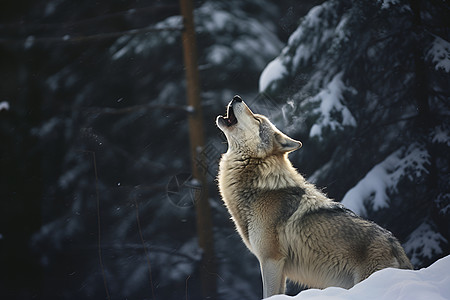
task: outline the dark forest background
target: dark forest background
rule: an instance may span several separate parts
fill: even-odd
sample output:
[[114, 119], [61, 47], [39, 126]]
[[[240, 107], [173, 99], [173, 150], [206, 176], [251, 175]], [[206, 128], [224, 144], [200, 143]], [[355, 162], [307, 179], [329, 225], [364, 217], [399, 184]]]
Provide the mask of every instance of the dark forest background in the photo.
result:
[[[186, 90], [181, 33], [183, 26], [178, 1], [83, 1], [53, 0], [15, 1], [5, 0], [0, 5], [0, 298], [12, 299], [201, 299], [200, 274], [202, 251], [198, 248], [194, 194], [198, 187], [192, 179], [188, 134]], [[254, 112], [266, 114], [282, 131], [303, 142], [304, 147], [290, 156], [294, 166], [331, 197], [392, 231], [401, 241], [416, 268], [421, 268], [450, 253], [450, 75], [450, 4], [445, 0], [283, 1], [204, 0], [194, 2], [202, 103], [206, 140], [203, 151], [212, 213], [218, 299], [261, 299], [261, 286], [258, 263], [241, 242], [218, 195], [215, 179], [220, 154], [226, 151], [226, 141], [214, 124], [215, 116], [225, 113], [225, 106], [235, 94], [240, 94]], [[299, 290], [289, 287], [290, 294]]]

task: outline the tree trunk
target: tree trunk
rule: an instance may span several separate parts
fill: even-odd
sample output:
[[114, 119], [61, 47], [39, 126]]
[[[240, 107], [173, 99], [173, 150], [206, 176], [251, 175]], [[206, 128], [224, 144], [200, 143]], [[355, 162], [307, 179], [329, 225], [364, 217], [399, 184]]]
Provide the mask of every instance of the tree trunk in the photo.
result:
[[200, 272], [203, 298], [214, 299], [216, 294], [216, 272], [215, 268], [212, 224], [211, 211], [208, 199], [208, 195], [205, 164], [206, 164], [203, 150], [204, 146], [203, 117], [200, 98], [200, 91], [199, 76], [197, 62], [197, 54], [196, 41], [193, 16], [193, 7], [192, 0], [180, 0], [181, 13], [184, 19], [184, 28], [182, 36], [186, 77], [187, 99], [188, 105], [192, 111], [188, 116], [191, 160], [194, 183], [199, 185], [195, 192], [195, 201], [197, 224], [198, 243], [203, 252]]

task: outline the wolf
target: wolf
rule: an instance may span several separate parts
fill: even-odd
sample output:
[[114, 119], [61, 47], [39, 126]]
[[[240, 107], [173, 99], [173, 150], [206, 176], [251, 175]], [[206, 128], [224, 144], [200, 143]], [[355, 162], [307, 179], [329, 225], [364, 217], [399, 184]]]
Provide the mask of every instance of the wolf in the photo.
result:
[[248, 248], [257, 258], [260, 264], [263, 286], [263, 297], [284, 293], [287, 279], [307, 287], [316, 288], [324, 288], [332, 286], [350, 288], [376, 271], [387, 267], [413, 269], [410, 262], [399, 242], [390, 232], [376, 224], [360, 217], [339, 203], [330, 199], [296, 171], [288, 158], [288, 153], [300, 148], [302, 143], [289, 137], [277, 129], [265, 116], [253, 113], [240, 97], [236, 95], [228, 104], [226, 116], [217, 116], [216, 123], [226, 136], [229, 149], [222, 156], [219, 164], [218, 183], [220, 194], [243, 241]]

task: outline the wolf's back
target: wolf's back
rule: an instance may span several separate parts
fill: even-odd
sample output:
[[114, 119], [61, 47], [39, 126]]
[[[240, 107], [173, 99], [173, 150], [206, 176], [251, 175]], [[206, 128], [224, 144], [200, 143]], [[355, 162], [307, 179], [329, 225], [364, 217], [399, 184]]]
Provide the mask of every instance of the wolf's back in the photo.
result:
[[397, 259], [399, 266], [398, 268], [403, 269], [413, 269], [413, 265], [412, 265], [403, 248], [397, 240], [395, 238], [395, 241], [392, 246], [393, 248], [393, 254], [396, 259]]
[[359, 217], [339, 203], [334, 202], [303, 177], [292, 165], [287, 154], [300, 148], [302, 144], [279, 131], [266, 117], [255, 114], [247, 107], [240, 97], [235, 96], [228, 106], [226, 116], [217, 116], [216, 123], [228, 139], [228, 150], [220, 159], [218, 179], [220, 193], [242, 239], [248, 248], [259, 259], [263, 284], [263, 297], [285, 292], [286, 278], [310, 287], [323, 288], [334, 286], [349, 288], [379, 270], [388, 267], [411, 269], [411, 264], [399, 242], [390, 232], [372, 222]]
[[[296, 212], [287, 224], [286, 233], [282, 240], [294, 264], [289, 266], [290, 278], [305, 283], [311, 287], [324, 288], [331, 285], [349, 288], [358, 282], [365, 279], [374, 272], [387, 267], [394, 267], [406, 269], [412, 269], [411, 264], [399, 242], [390, 232], [370, 221], [364, 220], [337, 202], [331, 202], [327, 205], [309, 212], [299, 214], [300, 210]], [[309, 272], [304, 270], [314, 270]]]

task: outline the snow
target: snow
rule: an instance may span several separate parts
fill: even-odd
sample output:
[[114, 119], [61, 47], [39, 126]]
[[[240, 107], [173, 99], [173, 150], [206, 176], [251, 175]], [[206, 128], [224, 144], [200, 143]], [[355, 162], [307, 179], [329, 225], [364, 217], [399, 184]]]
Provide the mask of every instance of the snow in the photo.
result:
[[441, 125], [437, 127], [436, 127], [434, 131], [432, 133], [432, 142], [435, 143], [440, 143], [445, 144], [448, 146], [450, 146], [450, 141], [449, 130], [442, 125]]
[[346, 29], [347, 24], [349, 20], [350, 19], [346, 16], [343, 16], [336, 27], [335, 31], [334, 33], [339, 40], [348, 40], [347, 33], [348, 35], [348, 31]]
[[[282, 45], [271, 26], [247, 15], [242, 13], [238, 8], [230, 8], [227, 4], [214, 2], [204, 2], [204, 4], [194, 10], [195, 27], [196, 33], [207, 43], [213, 43], [209, 45], [204, 45], [199, 48], [199, 63], [203, 68], [210, 69], [218, 66], [222, 69], [226, 66], [244, 64], [249, 68], [254, 68], [261, 70], [280, 52]], [[180, 31], [166, 31], [162, 30], [148, 35], [139, 34], [132, 37], [121, 37], [111, 46], [110, 51], [113, 60], [118, 60], [130, 55], [144, 55], [149, 56], [156, 55], [157, 49], [173, 46], [179, 43]], [[182, 16], [172, 16], [154, 25], [155, 29], [174, 28], [182, 28]]]
[[30, 35], [30, 36], [27, 37], [24, 44], [24, 48], [27, 49], [31, 48], [34, 44], [35, 40], [35, 37]]
[[395, 5], [399, 4], [399, 0], [381, 0], [380, 2], [380, 0], [377, 2], [381, 3], [381, 8], [384, 9], [388, 9], [392, 6], [390, 5]]
[[1, 101], [3, 102], [0, 102], [0, 111], [4, 110], [7, 111], [10, 109], [10, 105], [9, 102], [5, 101]]
[[326, 2], [322, 4], [312, 8], [306, 16], [301, 24], [293, 34], [289, 40], [289, 45], [296, 48], [295, 54], [292, 60], [293, 70], [298, 70], [302, 64], [304, 64], [314, 57], [320, 51], [319, 49], [336, 38], [338, 39], [343, 36], [343, 33], [336, 32], [342, 28], [338, 26], [337, 27], [333, 26], [333, 22], [329, 22], [323, 21], [332, 16], [326, 14], [333, 14], [330, 8], [333, 4], [330, 2]]
[[[231, 63], [237, 57], [244, 57], [249, 59], [256, 68], [260, 70], [264, 68], [269, 60], [279, 54], [281, 47], [281, 43], [271, 30], [265, 27], [265, 25], [259, 21], [243, 15], [237, 11], [231, 11], [225, 7], [216, 3], [210, 3], [206, 2], [195, 11], [196, 27], [197, 32], [202, 33], [216, 34], [218, 36], [216, 44], [211, 46], [206, 49], [207, 56], [206, 62], [210, 65], [217, 65]], [[227, 38], [228, 34], [235, 35], [231, 43]]]
[[427, 53], [427, 59], [430, 59], [435, 66], [436, 71], [437, 70], [441, 69], [448, 73], [450, 70], [450, 43], [447, 41], [435, 35], [435, 38], [430, 49]]
[[58, 7], [63, 1], [64, 0], [55, 0], [51, 1], [48, 1], [48, 2], [45, 7], [44, 12], [45, 17], [47, 17], [51, 15], [56, 11]]
[[219, 65], [224, 63], [228, 60], [233, 57], [233, 52], [231, 48], [227, 46], [223, 45], [213, 45], [207, 50], [209, 50], [207, 54], [207, 61], [213, 63], [211, 64]]
[[118, 60], [130, 53], [138, 55], [143, 54], [150, 54], [152, 50], [156, 49], [157, 47], [161, 45], [161, 41], [168, 45], [173, 45], [179, 42], [178, 37], [180, 33], [179, 31], [174, 31], [170, 30], [166, 31], [162, 29], [169, 28], [182, 28], [182, 16], [171, 16], [149, 28], [160, 29], [162, 30], [151, 35], [137, 35], [133, 37], [127, 36], [123, 36], [117, 39], [117, 40], [110, 49], [111, 56], [113, 60]]
[[311, 27], [315, 27], [319, 25], [323, 20], [321, 17], [322, 14], [324, 10], [324, 6], [315, 6], [317, 7], [313, 7], [308, 13], [307, 16], [308, 22]]
[[204, 25], [205, 26], [205, 30], [211, 32], [225, 30], [227, 24], [232, 24], [232, 18], [231, 14], [224, 12], [226, 11], [217, 10], [213, 5], [209, 3], [205, 3], [201, 10], [206, 10], [210, 14], [211, 18], [207, 19], [207, 20]]
[[260, 92], [264, 92], [270, 84], [271, 84], [277, 80], [281, 79], [288, 74], [287, 70], [285, 66], [279, 57], [277, 57], [267, 65], [267, 66], [263, 71], [260, 77], [259, 82], [259, 90]]
[[288, 40], [287, 46], [283, 48], [281, 55], [271, 62], [262, 73], [260, 78], [259, 91], [264, 92], [274, 82], [281, 79], [289, 74], [294, 74], [304, 65], [310, 60], [314, 60], [316, 55], [321, 51], [320, 49], [325, 44], [329, 43], [334, 39], [346, 39], [345, 34], [342, 30], [347, 21], [343, 19], [337, 28], [331, 24], [334, 22], [324, 22], [327, 17], [323, 14], [334, 14], [330, 8], [333, 4], [327, 1], [323, 4], [313, 7], [303, 19], [298, 27], [291, 35]]
[[[310, 137], [321, 137], [323, 128], [325, 127], [329, 127], [333, 130], [339, 129], [345, 126], [357, 126], [356, 121], [348, 108], [343, 103], [343, 92], [349, 89], [342, 81], [343, 73], [341, 72], [336, 75], [333, 78], [326, 88], [321, 90], [318, 94], [309, 100], [309, 102], [320, 102], [320, 106], [315, 111], [315, 113], [319, 113], [320, 116], [317, 123], [312, 126], [310, 132]], [[340, 113], [341, 120], [336, 120], [333, 116], [335, 112]]]
[[417, 271], [411, 270], [404, 270], [389, 268], [374, 273], [367, 279], [359, 283], [352, 288], [348, 290], [342, 288], [332, 287], [323, 290], [311, 289], [300, 292], [297, 296], [276, 295], [266, 299], [275, 300], [357, 300], [363, 299], [366, 300], [426, 300], [430, 299], [437, 300], [441, 300], [450, 299], [450, 260], [450, 256], [446, 256], [428, 267]]
[[362, 216], [367, 216], [366, 206], [370, 206], [375, 211], [389, 206], [389, 198], [388, 193], [396, 191], [396, 187], [400, 180], [406, 176], [412, 181], [415, 177], [419, 177], [424, 173], [428, 173], [426, 166], [429, 162], [429, 154], [420, 144], [415, 143], [407, 148], [403, 147], [391, 154], [383, 161], [372, 168], [360, 182], [345, 194], [341, 203], [356, 213]]
[[[309, 27], [299, 26], [297, 30], [293, 34], [289, 40], [289, 43], [294, 42], [298, 44], [296, 48], [294, 57], [292, 58], [293, 64], [293, 69], [296, 70], [298, 69], [302, 62], [307, 62], [316, 51], [318, 46], [319, 39], [316, 37], [314, 38], [312, 43], [310, 44], [304, 42], [302, 43], [296, 40], [304, 39], [304, 36], [307, 35], [308, 30], [304, 29]], [[305, 26], [315, 22], [315, 19], [312, 19], [310, 23], [306, 23], [309, 19], [309, 15], [305, 18]]]
[[443, 253], [441, 246], [441, 243], [447, 243], [447, 241], [440, 233], [436, 232], [435, 228], [427, 221], [423, 223], [411, 233], [407, 241], [404, 245], [405, 250], [409, 257], [413, 265], [418, 264], [423, 260], [421, 258], [433, 259], [432, 258]]
[[450, 209], [450, 193], [442, 193], [438, 194], [434, 202], [436, 203], [437, 207], [441, 208], [439, 210], [440, 214], [446, 215]]

